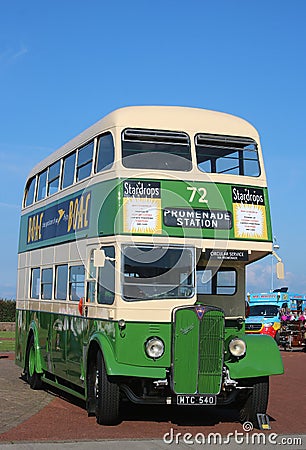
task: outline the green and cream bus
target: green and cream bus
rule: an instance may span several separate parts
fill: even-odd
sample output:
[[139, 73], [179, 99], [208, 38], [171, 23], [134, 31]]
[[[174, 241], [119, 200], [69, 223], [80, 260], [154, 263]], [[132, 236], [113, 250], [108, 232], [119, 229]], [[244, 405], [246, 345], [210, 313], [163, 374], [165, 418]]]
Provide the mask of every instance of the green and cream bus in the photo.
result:
[[139, 404], [177, 405], [182, 408], [194, 405], [199, 408], [234, 404], [240, 408], [241, 419], [256, 422], [256, 413], [266, 413], [270, 376], [284, 372], [277, 344], [269, 336], [245, 334], [245, 274], [247, 265], [272, 253], [272, 232], [266, 178], [258, 133], [248, 122], [232, 115], [194, 108], [142, 106], [122, 108], [111, 113], [49, 156], [32, 170], [26, 183], [21, 216], [18, 263], [16, 334], [16, 363], [21, 366], [31, 387], [36, 390], [45, 382], [86, 400], [88, 415], [95, 415], [99, 424], [116, 424], [120, 419], [120, 402], [126, 400]]

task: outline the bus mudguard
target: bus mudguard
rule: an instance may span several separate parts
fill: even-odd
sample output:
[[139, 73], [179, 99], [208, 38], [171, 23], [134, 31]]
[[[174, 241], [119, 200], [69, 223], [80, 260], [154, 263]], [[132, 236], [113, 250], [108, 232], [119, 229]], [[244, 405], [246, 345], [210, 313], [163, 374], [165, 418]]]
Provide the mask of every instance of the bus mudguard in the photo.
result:
[[[135, 365], [119, 363], [116, 359], [113, 349], [110, 343], [108, 338], [102, 333], [97, 332], [92, 335], [88, 346], [88, 350], [90, 349], [90, 344], [94, 341], [98, 344], [102, 352], [104, 358], [107, 374], [111, 376], [121, 376], [149, 378], [156, 378], [161, 379], [166, 378], [166, 369], [164, 368], [147, 367], [135, 366]], [[90, 352], [87, 351], [87, 359]]]
[[30, 324], [27, 343], [28, 346], [29, 338], [32, 332], [33, 336], [34, 334], [35, 355], [35, 369], [37, 373], [43, 373], [42, 364], [42, 360], [40, 351], [39, 340], [39, 336], [37, 328], [35, 321], [32, 321]]
[[281, 356], [275, 340], [268, 335], [245, 335], [244, 339], [246, 343], [246, 353], [244, 357], [226, 362], [226, 365], [229, 369], [231, 378], [235, 379], [246, 378], [250, 378], [282, 374], [284, 373], [284, 369]]

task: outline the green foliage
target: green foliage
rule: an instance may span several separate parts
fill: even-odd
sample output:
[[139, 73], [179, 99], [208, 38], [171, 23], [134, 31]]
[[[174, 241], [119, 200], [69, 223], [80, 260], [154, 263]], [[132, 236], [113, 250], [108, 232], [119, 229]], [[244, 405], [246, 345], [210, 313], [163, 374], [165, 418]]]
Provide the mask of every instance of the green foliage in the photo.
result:
[[16, 301], [3, 299], [0, 299], [0, 322], [13, 322], [15, 321]]
[[[5, 334], [4, 335], [0, 337], [0, 352], [7, 352], [14, 351], [15, 347], [15, 339], [13, 338], [6, 337]], [[5, 338], [7, 339], [2, 339]]]
[[15, 331], [0, 331], [0, 340], [4, 338], [9, 339], [15, 339]]

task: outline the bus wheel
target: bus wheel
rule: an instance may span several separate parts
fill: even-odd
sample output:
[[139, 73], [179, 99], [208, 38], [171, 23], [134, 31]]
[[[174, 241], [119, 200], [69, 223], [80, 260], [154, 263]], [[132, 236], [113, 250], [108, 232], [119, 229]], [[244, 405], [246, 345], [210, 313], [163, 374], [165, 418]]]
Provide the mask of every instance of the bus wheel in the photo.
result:
[[35, 355], [34, 336], [32, 335], [29, 341], [27, 348], [26, 356], [25, 373], [26, 379], [32, 389], [37, 390], [42, 388], [42, 385], [41, 374], [37, 373], [35, 369], [35, 362], [36, 358]]
[[262, 377], [248, 380], [246, 385], [252, 388], [247, 395], [240, 404], [240, 420], [242, 423], [247, 422], [252, 422], [253, 425], [257, 427], [258, 425], [257, 417], [257, 413], [261, 413], [266, 414], [269, 392], [269, 377]]
[[96, 400], [96, 406], [95, 411], [97, 423], [101, 425], [115, 425], [119, 423], [119, 389], [118, 385], [109, 381], [105, 367], [103, 356], [101, 351], [99, 350], [97, 354], [96, 371], [95, 384], [94, 389]]
[[279, 344], [280, 346], [280, 335], [279, 331], [277, 331], [275, 336], [275, 340], [278, 346]]

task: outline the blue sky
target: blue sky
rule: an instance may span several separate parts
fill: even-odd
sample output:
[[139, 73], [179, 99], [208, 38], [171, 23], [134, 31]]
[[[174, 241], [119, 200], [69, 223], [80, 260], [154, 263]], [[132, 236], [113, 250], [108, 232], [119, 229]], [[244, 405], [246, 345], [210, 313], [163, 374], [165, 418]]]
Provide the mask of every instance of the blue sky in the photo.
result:
[[[279, 253], [285, 262], [286, 279], [280, 282], [275, 279], [274, 286], [289, 286], [290, 291], [306, 293], [306, 265], [304, 257], [306, 250], [306, 182], [305, 165], [306, 137], [305, 131], [306, 117], [306, 30], [305, 26], [306, 4], [305, 0], [249, 0], [174, 0], [134, 0], [130, 1], [80, 0], [11, 0], [0, 4], [0, 171], [1, 195], [0, 199], [1, 221], [0, 297], [15, 298], [19, 212], [25, 180], [30, 169], [40, 160], [112, 110], [122, 106], [151, 104], [193, 106], [232, 113], [248, 120], [258, 129], [261, 136], [269, 185], [274, 234], [280, 246]], [[249, 268], [247, 290], [252, 291], [268, 291], [271, 287], [271, 257]]]

